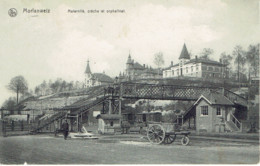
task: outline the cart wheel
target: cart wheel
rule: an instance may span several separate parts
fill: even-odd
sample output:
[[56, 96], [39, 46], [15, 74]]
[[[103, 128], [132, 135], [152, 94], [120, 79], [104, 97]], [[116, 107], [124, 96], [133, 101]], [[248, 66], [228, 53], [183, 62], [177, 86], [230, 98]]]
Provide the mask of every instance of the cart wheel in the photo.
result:
[[187, 145], [188, 145], [190, 141], [188, 137], [186, 136], [184, 136], [181, 140], [182, 145], [186, 146]]
[[165, 136], [165, 132], [163, 127], [160, 125], [157, 124], [150, 126], [147, 131], [147, 137], [150, 142], [154, 144], [161, 144], [164, 140]]
[[166, 144], [170, 144], [174, 142], [176, 138], [176, 135], [167, 135], [166, 137], [165, 135], [164, 143]]

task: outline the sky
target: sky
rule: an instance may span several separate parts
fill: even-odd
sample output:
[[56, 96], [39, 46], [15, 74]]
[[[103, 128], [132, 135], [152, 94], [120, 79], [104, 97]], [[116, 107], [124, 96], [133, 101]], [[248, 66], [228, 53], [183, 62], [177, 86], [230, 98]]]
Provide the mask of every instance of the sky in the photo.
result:
[[[120, 71], [124, 71], [129, 52], [133, 59], [141, 64], [147, 64], [155, 68], [153, 61], [154, 54], [160, 51], [163, 53], [165, 62], [164, 67], [169, 66], [171, 61], [177, 63], [183, 44], [186, 43], [188, 51], [197, 56], [205, 47], [214, 49], [213, 59], [219, 60], [221, 52], [232, 53], [233, 48], [237, 45], [241, 45], [245, 50], [251, 44], [260, 43], [260, 0], [254, 0], [168, 0], [123, 0], [98, 1], [86, 0], [55, 0], [37, 0], [33, 2], [29, 0], [1, 0], [0, 5], [0, 77], [0, 106], [6, 99], [16, 95], [5, 88], [12, 78], [18, 75], [22, 75], [28, 81], [29, 89], [33, 89], [45, 80], [61, 78], [70, 81], [83, 81], [87, 60], [89, 59], [92, 72], [104, 72], [112, 77], [117, 76]], [[126, 11], [122, 13], [88, 13], [88, 10], [108, 10], [117, 9]], [[27, 13], [22, 11], [26, 9], [50, 9], [50, 13]], [[18, 12], [17, 17], [10, 17], [7, 12], [11, 8], [15, 8]], [[86, 13], [68, 13], [68, 9], [82, 10]]]

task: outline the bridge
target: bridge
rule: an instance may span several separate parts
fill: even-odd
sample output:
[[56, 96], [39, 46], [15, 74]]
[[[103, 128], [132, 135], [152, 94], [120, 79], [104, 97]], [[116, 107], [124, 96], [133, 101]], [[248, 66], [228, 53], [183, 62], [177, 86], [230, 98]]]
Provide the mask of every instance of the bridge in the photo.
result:
[[104, 93], [115, 98], [121, 98], [140, 99], [163, 100], [183, 100], [187, 101], [192, 100], [197, 100], [201, 95], [209, 93], [212, 91], [218, 92], [222, 94], [235, 104], [238, 104], [243, 106], [247, 106], [247, 100], [243, 97], [223, 88], [219, 87], [209, 87], [187, 86], [172, 85], [158, 84], [152, 84], [130, 83], [121, 83], [119, 84], [114, 84], [113, 86], [109, 86], [106, 88]]
[[[77, 102], [69, 106], [64, 107], [62, 110], [65, 111], [69, 111], [71, 117], [76, 117], [79, 127], [80, 116], [82, 120], [82, 115], [90, 109], [97, 105], [103, 104], [103, 111], [108, 109], [108, 112], [102, 112], [110, 114], [116, 113], [121, 115], [121, 103], [122, 99], [140, 99], [163, 100], [175, 100], [192, 101], [196, 101], [201, 95], [209, 93], [212, 91], [218, 92], [222, 94], [235, 104], [245, 107], [247, 106], [247, 100], [241, 96], [238, 95], [230, 91], [220, 87], [209, 87], [187, 86], [172, 85], [158, 84], [152, 84], [134, 83], [124, 82], [126, 83], [112, 84], [114, 85], [105, 86], [104, 89], [103, 94], [97, 94], [95, 99], [84, 99]], [[65, 118], [68, 114], [60, 111], [57, 115], [42, 123], [42, 125], [37, 127], [32, 130], [37, 131], [47, 125], [61, 119]]]

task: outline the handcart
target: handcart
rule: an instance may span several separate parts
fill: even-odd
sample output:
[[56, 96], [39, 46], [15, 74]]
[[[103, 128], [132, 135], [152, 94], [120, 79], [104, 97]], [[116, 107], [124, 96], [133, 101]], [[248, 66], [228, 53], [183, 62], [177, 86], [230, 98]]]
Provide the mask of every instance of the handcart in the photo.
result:
[[181, 140], [181, 144], [186, 146], [187, 145], [188, 145], [190, 141], [188, 135], [191, 133], [188, 131], [182, 131], [176, 130], [176, 124], [170, 123], [151, 122], [148, 125], [147, 132], [146, 132], [148, 140], [152, 143], [155, 144], [162, 144], [162, 143], [166, 144], [170, 144], [174, 142], [177, 136], [182, 136]]

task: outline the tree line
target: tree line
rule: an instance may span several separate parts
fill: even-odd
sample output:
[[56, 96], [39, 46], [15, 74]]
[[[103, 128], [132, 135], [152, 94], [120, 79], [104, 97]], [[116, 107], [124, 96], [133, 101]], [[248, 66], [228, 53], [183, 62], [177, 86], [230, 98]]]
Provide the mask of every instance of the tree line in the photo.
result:
[[[259, 44], [260, 46], [259, 42], [258, 44], [252, 44], [248, 46], [247, 50], [243, 49], [240, 45], [235, 46], [231, 54], [224, 52], [222, 52], [220, 56], [221, 62], [222, 63], [226, 65], [226, 70], [235, 75], [237, 81], [241, 81], [244, 82], [249, 81], [251, 77], [255, 77], [259, 76]], [[213, 60], [212, 56], [214, 55], [214, 50], [210, 48], [205, 48], [196, 56], [200, 59], [211, 60]], [[154, 64], [159, 68], [164, 64], [163, 53], [159, 52], [154, 55]], [[189, 53], [192, 59], [193, 57], [194, 59], [194, 55], [190, 49]]]
[[40, 84], [35, 87], [34, 90], [28, 88], [28, 84], [26, 79], [22, 76], [21, 75], [15, 77], [11, 79], [8, 85], [6, 86], [8, 90], [12, 91], [12, 92], [16, 93], [16, 99], [15, 97], [11, 97], [4, 101], [2, 105], [3, 108], [13, 111], [16, 105], [21, 101], [29, 97], [34, 96], [41, 96], [48, 95], [60, 92], [75, 90], [84, 88], [84, 84], [78, 81], [71, 81], [69, 82], [59, 78], [54, 81], [50, 80], [48, 82], [45, 80]]
[[[16, 103], [14, 98], [10, 98], [5, 101], [3, 105], [5, 107], [13, 105], [14, 103], [19, 104], [19, 94], [24, 99], [31, 96], [38, 96], [49, 95], [55, 93], [80, 89], [84, 88], [84, 83], [77, 81], [72, 81], [68, 82], [60, 78], [56, 79], [55, 81], [49, 80], [48, 83], [45, 79], [40, 85], [38, 85], [32, 90], [28, 90], [28, 84], [26, 80], [23, 76], [16, 76], [10, 80], [10, 82], [7, 86], [8, 89], [16, 94]], [[244, 50], [241, 46], [238, 45], [234, 47], [231, 55], [225, 52], [221, 53], [220, 57], [222, 61], [222, 63], [226, 65], [228, 70], [236, 72], [237, 79], [239, 82], [242, 80], [241, 75], [248, 75], [246, 80], [249, 80], [251, 76], [255, 77], [259, 76], [259, 43], [257, 44], [253, 44], [249, 45], [248, 49]], [[214, 50], [210, 48], [204, 48], [199, 54], [199, 58], [211, 60], [211, 56], [214, 54]], [[154, 55], [154, 62], [159, 69], [164, 63], [163, 52], [159, 52]], [[193, 55], [190, 50], [190, 56], [194, 56]]]

